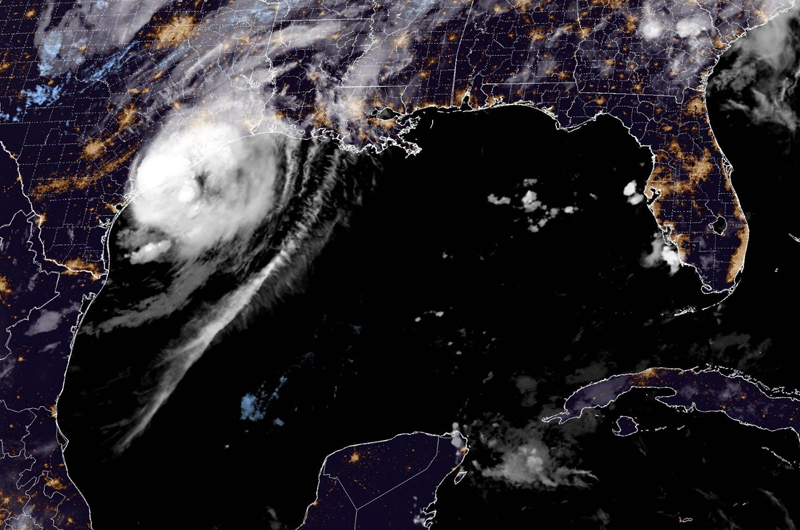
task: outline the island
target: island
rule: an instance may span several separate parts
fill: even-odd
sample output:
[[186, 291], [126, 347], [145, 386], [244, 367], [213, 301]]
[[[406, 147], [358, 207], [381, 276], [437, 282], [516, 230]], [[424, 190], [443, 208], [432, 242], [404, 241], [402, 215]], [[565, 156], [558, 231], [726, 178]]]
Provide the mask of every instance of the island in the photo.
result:
[[584, 410], [606, 407], [628, 392], [643, 388], [672, 390], [670, 395], [656, 397], [659, 403], [684, 412], [718, 412], [744, 425], [771, 431], [790, 430], [800, 439], [800, 396], [783, 394], [737, 372], [727, 376], [714, 367], [701, 370], [655, 367], [636, 373], [616, 375], [580, 388], [567, 398], [563, 412], [544, 418], [544, 422], [556, 421], [560, 424], [581, 417]]
[[622, 416], [616, 420], [616, 428], [612, 430], [613, 434], [617, 436], [624, 437], [629, 436], [638, 432], [638, 424], [632, 417], [626, 416]]

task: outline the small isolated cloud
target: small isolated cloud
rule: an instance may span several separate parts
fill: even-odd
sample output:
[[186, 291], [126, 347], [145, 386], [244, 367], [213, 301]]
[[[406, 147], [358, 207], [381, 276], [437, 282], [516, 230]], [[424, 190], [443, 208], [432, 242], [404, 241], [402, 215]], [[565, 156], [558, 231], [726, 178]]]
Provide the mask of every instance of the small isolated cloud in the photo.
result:
[[636, 191], [636, 181], [632, 180], [626, 184], [624, 189], [622, 190], [622, 194], [628, 198], [628, 202], [632, 204], [638, 204], [644, 200], [644, 195]]
[[269, 530], [286, 530], [288, 527], [280, 521], [279, 516], [276, 510], [268, 505], [267, 512], [269, 516]]
[[539, 232], [542, 227], [547, 223], [548, 219], [546, 218], [542, 218], [537, 222], [533, 222], [531, 221], [529, 225], [528, 230], [535, 233], [535, 232]]
[[528, 212], [531, 212], [543, 207], [542, 202], [538, 200], [537, 193], [529, 189], [522, 199], [523, 209]]
[[628, 183], [623, 190], [623, 194], [628, 197], [627, 201], [631, 204], [636, 205], [640, 203], [644, 200], [644, 195], [637, 192], [636, 181], [634, 180]]
[[136, 264], [149, 262], [157, 258], [169, 249], [172, 245], [170, 241], [166, 240], [163, 240], [155, 243], [151, 242], [146, 244], [139, 249], [130, 254], [130, 259], [132, 263]]
[[663, 26], [653, 19], [648, 19], [640, 26], [640, 30], [643, 36], [648, 40], [657, 39], [663, 32]]
[[44, 309], [40, 310], [39, 316], [34, 320], [32, 325], [25, 331], [25, 335], [30, 336], [42, 333], [47, 333], [56, 330], [61, 322], [64, 314], [70, 314], [80, 308], [80, 303], [75, 303], [62, 310], [58, 311]]
[[255, 395], [247, 394], [241, 398], [241, 415], [240, 419], [243, 420], [257, 421], [264, 418], [264, 414], [258, 407], [258, 401]]
[[670, 275], [674, 275], [680, 268], [682, 264], [679, 256], [674, 247], [665, 243], [663, 234], [659, 232], [655, 234], [652, 244], [651, 252], [642, 256], [641, 261], [641, 265], [646, 268], [653, 268], [665, 264], [669, 267]]
[[679, 20], [676, 25], [675, 29], [678, 35], [682, 38], [696, 37], [709, 28], [711, 20], [708, 16], [704, 17], [700, 16], [695, 16]]
[[536, 404], [536, 394], [538, 383], [536, 379], [526, 375], [523, 375], [516, 378], [515, 383], [518, 390], [523, 396], [522, 405], [526, 407], [532, 406]]
[[499, 198], [493, 194], [488, 195], [488, 201], [493, 204], [496, 205], [507, 205], [511, 203], [511, 199], [508, 197], [499, 197]]
[[34, 323], [25, 333], [25, 335], [29, 336], [41, 333], [46, 333], [56, 329], [62, 318], [62, 313], [56, 311], [42, 310], [40, 315]]

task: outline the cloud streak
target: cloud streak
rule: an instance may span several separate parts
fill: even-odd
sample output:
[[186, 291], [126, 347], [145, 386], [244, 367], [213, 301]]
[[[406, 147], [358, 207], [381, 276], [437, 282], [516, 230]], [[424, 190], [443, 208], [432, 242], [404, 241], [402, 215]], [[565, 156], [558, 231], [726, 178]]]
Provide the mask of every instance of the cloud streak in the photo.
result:
[[158, 411], [166, 402], [193, 364], [197, 362], [212, 342], [241, 312], [249, 304], [267, 280], [291, 260], [291, 251], [284, 249], [265, 267], [245, 284], [228, 295], [212, 309], [186, 327], [183, 339], [174, 347], [163, 352], [158, 364], [164, 367], [163, 371], [158, 372], [158, 382], [145, 398], [144, 404], [133, 418], [126, 421], [127, 431], [114, 447], [117, 452], [122, 452], [130, 445], [131, 441], [142, 433]]
[[[333, 230], [360, 200], [360, 193], [371, 185], [376, 170], [371, 160], [337, 149], [333, 142], [292, 140], [276, 134], [235, 138], [241, 131], [231, 131], [221, 126], [217, 131], [217, 148], [197, 143], [165, 132], [163, 143], [157, 142], [142, 158], [133, 190], [137, 190], [128, 218], [131, 225], [121, 236], [122, 244], [132, 250], [131, 259], [166, 240], [171, 244], [158, 259], [173, 267], [169, 277], [163, 280], [163, 291], [137, 300], [103, 321], [87, 326], [85, 332], [106, 335], [113, 341], [115, 328], [145, 326], [154, 320], [167, 318], [180, 323], [176, 335], [163, 348], [148, 368], [136, 410], [131, 415], [111, 425], [117, 453], [125, 450], [147, 427], [189, 371], [215, 341], [293, 289], [294, 280], [305, 273], [307, 267], [325, 245]], [[171, 157], [172, 162], [183, 154], [189, 163], [180, 160], [173, 167], [161, 159]], [[221, 288], [226, 291], [210, 297], [202, 293], [219, 293]]]

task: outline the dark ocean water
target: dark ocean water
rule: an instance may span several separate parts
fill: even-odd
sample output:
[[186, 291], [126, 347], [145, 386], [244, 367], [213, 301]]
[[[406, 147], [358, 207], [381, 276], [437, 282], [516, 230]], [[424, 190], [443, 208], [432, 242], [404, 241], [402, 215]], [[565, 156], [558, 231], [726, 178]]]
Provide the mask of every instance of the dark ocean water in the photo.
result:
[[[108, 434], [97, 426], [125, 417], [159, 334], [169, 333], [170, 324], [119, 333], [114, 348], [93, 349], [93, 338], [79, 334], [59, 411], [59, 423], [71, 442], [65, 456], [73, 479], [89, 500], [97, 530], [134, 528], [205, 529], [296, 527], [314, 496], [318, 470], [325, 456], [342, 447], [416, 430], [444, 433], [457, 421], [474, 446], [465, 468], [471, 473], [456, 487], [449, 480], [440, 492], [435, 528], [569, 527], [668, 528], [686, 516], [702, 527], [715, 528], [734, 522], [742, 528], [785, 528], [781, 503], [797, 518], [797, 506], [791, 504], [800, 475], [761, 447], [768, 446], [787, 458], [800, 460], [796, 437], [746, 428], [718, 415], [681, 414], [656, 404], [653, 392], [631, 395], [558, 433], [553, 427], [537, 433], [568, 465], [593, 472], [589, 488], [517, 486], [480, 474], [499, 460], [486, 441], [530, 424], [592, 378], [654, 366], [689, 367], [711, 364], [740, 369], [772, 386], [798, 387], [794, 316], [784, 309], [797, 299], [800, 247], [787, 233], [800, 234], [800, 221], [793, 215], [798, 164], [796, 139], [782, 129], [752, 126], [717, 110], [711, 94], [712, 126], [735, 168], [733, 181], [751, 226], [749, 253], [741, 283], [732, 296], [713, 309], [672, 317], [679, 309], [708, 306], [721, 299], [704, 296], [693, 270], [641, 267], [657, 227], [645, 204], [629, 205], [621, 190], [634, 179], [640, 191], [650, 171], [650, 158], [614, 119], [604, 117], [573, 133], [556, 131], [549, 117], [521, 106], [470, 113], [425, 113], [416, 134], [423, 151], [414, 158], [392, 150], [378, 156], [385, 171], [291, 292], [219, 341], [195, 364], [145, 432], [122, 455], [113, 456]], [[528, 228], [544, 214], [522, 210], [522, 199], [530, 189], [547, 205], [563, 210], [535, 233]], [[635, 416], [644, 432], [621, 440], [610, 433], [619, 414]], [[242, 397], [256, 395], [259, 420], [243, 419]], [[520, 378], [537, 381], [533, 398], [520, 390]], [[86, 318], [101, 320], [103, 294]], [[110, 277], [138, 273], [121, 262]], [[493, 204], [488, 196], [511, 198], [511, 204]], [[91, 414], [102, 399], [106, 418]]]

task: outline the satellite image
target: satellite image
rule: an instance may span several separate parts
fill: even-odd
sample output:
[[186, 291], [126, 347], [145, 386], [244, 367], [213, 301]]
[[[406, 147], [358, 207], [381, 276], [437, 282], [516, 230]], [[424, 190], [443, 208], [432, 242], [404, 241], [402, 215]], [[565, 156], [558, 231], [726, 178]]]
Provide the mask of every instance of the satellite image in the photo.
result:
[[800, 178], [800, 5], [790, 0], [173, 0], [23, 1], [0, 2], [0, 522], [3, 530], [241, 530], [384, 530], [497, 528], [794, 530], [800, 522], [800, 369], [792, 309], [800, 297]]

